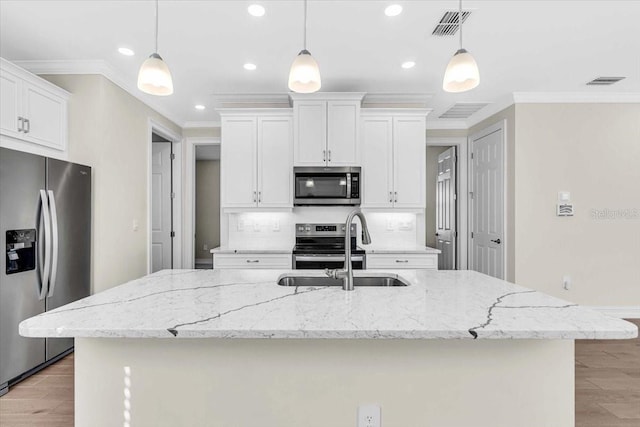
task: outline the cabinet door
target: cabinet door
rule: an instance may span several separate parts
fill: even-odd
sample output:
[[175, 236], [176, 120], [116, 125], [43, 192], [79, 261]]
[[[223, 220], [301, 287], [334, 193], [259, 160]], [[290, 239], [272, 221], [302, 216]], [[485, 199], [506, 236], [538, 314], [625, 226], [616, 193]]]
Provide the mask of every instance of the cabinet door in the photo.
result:
[[326, 134], [327, 126], [327, 105], [326, 101], [299, 101], [295, 103], [294, 110], [295, 120], [294, 147], [295, 165], [300, 166], [324, 166], [326, 163], [326, 144], [327, 138]]
[[393, 121], [391, 117], [365, 117], [362, 121], [362, 156], [362, 187], [363, 207], [391, 207], [393, 203], [393, 149], [392, 139]]
[[0, 75], [0, 130], [2, 134], [8, 135], [13, 137], [22, 138], [22, 133], [18, 131], [21, 124], [18, 123], [18, 117], [21, 116], [21, 107], [20, 103], [21, 95], [21, 79], [3, 69]]
[[66, 100], [40, 87], [25, 81], [23, 82], [24, 106], [24, 116], [29, 122], [25, 124], [24, 139], [41, 145], [61, 150], [66, 150], [67, 108]]
[[222, 207], [253, 207], [257, 205], [257, 181], [256, 177], [257, 163], [257, 125], [255, 117], [242, 117], [234, 118], [226, 117], [222, 119], [221, 140], [221, 161]]
[[292, 199], [293, 147], [293, 140], [292, 119], [288, 117], [258, 117], [258, 205], [264, 207], [292, 207]]
[[425, 119], [421, 117], [395, 117], [393, 122], [394, 146], [394, 206], [402, 208], [425, 208], [425, 197], [426, 141], [426, 132]]
[[328, 101], [327, 106], [327, 160], [329, 166], [353, 166], [358, 164], [358, 154], [360, 105], [360, 101]]

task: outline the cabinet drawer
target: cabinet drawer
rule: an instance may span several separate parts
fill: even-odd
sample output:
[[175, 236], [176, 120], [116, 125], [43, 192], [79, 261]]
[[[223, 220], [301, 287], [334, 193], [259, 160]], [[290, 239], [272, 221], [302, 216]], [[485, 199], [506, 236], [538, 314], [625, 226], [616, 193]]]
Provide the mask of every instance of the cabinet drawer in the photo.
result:
[[405, 254], [399, 253], [397, 254], [367, 254], [367, 269], [437, 269], [437, 254]]
[[290, 254], [250, 254], [245, 253], [241, 254], [214, 254], [214, 269], [292, 269], [292, 258]]

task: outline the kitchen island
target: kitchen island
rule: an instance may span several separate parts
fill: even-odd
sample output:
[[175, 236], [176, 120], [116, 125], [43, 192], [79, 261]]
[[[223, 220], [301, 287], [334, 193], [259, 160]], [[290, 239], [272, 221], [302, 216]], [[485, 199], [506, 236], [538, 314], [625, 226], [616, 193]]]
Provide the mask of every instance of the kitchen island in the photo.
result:
[[[349, 293], [337, 286], [287, 287], [276, 283], [285, 274], [323, 276], [320, 271], [235, 270], [164, 270], [22, 322], [19, 333], [32, 337], [76, 337], [76, 427], [125, 425], [138, 426], [355, 426], [356, 411], [359, 404], [372, 403], [381, 405], [384, 426], [471, 426], [568, 427], [574, 424], [574, 368], [573, 339], [624, 339], [638, 336], [635, 325], [520, 286], [469, 271], [406, 270], [391, 272], [410, 285], [402, 287], [360, 287]], [[372, 271], [360, 271], [357, 275], [371, 275]]]

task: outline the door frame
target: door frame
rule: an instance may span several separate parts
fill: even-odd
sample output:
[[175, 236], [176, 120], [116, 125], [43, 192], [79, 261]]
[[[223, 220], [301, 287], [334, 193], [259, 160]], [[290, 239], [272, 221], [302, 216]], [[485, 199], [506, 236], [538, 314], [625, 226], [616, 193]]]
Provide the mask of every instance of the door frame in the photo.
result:
[[[196, 210], [195, 206], [196, 200], [195, 194], [196, 152], [195, 148], [198, 146], [215, 145], [221, 145], [221, 137], [188, 137], [184, 139], [185, 153], [185, 173], [184, 200], [185, 214], [183, 218], [183, 257], [182, 264], [183, 268], [195, 269], [195, 257], [194, 250], [195, 238], [194, 234], [195, 230], [195, 220]], [[226, 220], [226, 216], [221, 214], [220, 218], [221, 236], [222, 243], [222, 232], [226, 225], [222, 223]]]
[[[507, 152], [506, 148], [507, 142], [507, 119], [502, 119], [495, 123], [486, 127], [479, 131], [468, 136], [468, 165], [469, 163], [468, 186], [470, 192], [473, 188], [473, 179], [474, 175], [473, 164], [471, 160], [471, 154], [474, 141], [480, 139], [498, 131], [502, 130], [501, 150], [503, 162], [502, 166], [503, 170], [503, 221], [502, 240], [504, 244], [502, 257], [503, 269], [503, 280], [508, 280], [508, 264], [507, 266], [509, 243], [509, 236], [507, 235], [508, 225], [508, 217], [507, 215], [509, 202], [507, 188]], [[469, 242], [468, 255], [470, 261], [473, 255], [472, 253], [473, 247], [470, 236], [472, 231], [471, 223], [473, 216], [473, 203], [469, 200], [468, 208], [469, 210], [469, 217], [468, 240]], [[470, 193], [468, 193], [468, 197], [470, 200]], [[472, 266], [469, 261], [469, 268]]]
[[152, 185], [151, 179], [152, 169], [152, 134], [155, 133], [170, 141], [172, 145], [172, 150], [175, 157], [172, 166], [172, 190], [175, 195], [172, 205], [173, 222], [172, 227], [175, 234], [172, 243], [172, 247], [173, 269], [179, 269], [183, 267], [182, 218], [182, 137], [152, 118], [148, 118], [147, 163], [147, 225], [146, 229], [147, 237], [147, 274], [151, 274], [152, 268]]
[[426, 143], [427, 146], [456, 146], [456, 177], [458, 188], [456, 195], [456, 225], [457, 237], [456, 246], [457, 270], [468, 270], [469, 243], [470, 233], [469, 228], [470, 210], [468, 186], [469, 184], [468, 178], [469, 158], [468, 141], [467, 137], [429, 137], [427, 134]]

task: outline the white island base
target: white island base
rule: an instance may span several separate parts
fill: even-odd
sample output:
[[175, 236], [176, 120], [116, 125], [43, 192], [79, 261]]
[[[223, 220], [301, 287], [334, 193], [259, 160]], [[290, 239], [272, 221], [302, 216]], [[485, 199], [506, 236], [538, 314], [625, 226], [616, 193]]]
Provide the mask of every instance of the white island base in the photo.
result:
[[355, 427], [359, 404], [379, 404], [382, 411], [382, 427], [574, 427], [574, 340], [446, 340], [266, 339], [186, 339], [76, 338], [75, 399], [76, 427], [149, 426], [159, 427], [196, 426], [235, 427]]

